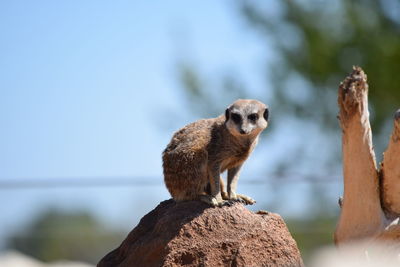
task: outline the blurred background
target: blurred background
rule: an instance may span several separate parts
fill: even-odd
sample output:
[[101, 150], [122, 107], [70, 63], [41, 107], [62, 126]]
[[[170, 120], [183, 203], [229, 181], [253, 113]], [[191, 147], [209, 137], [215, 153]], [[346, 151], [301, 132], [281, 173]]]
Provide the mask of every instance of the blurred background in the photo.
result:
[[400, 104], [400, 4], [399, 0], [309, 1], [227, 1], [26, 1], [0, 1], [0, 253], [13, 250], [45, 262], [69, 260], [94, 264], [108, 252], [117, 247], [139, 220], [160, 202], [170, 197], [163, 183], [161, 153], [176, 130], [193, 120], [221, 115], [227, 106], [237, 98], [255, 98], [269, 104], [271, 112], [270, 126], [264, 133], [257, 148], [245, 165], [239, 183], [239, 191], [256, 199], [257, 203], [249, 208], [253, 210], [263, 209], [282, 214], [307, 263], [317, 248], [332, 244], [335, 225], [339, 211], [336, 199], [342, 194], [341, 153], [341, 134], [337, 119], [337, 87], [354, 65], [360, 65], [369, 76], [371, 121], [378, 161], [386, 146], [392, 126], [392, 116]]

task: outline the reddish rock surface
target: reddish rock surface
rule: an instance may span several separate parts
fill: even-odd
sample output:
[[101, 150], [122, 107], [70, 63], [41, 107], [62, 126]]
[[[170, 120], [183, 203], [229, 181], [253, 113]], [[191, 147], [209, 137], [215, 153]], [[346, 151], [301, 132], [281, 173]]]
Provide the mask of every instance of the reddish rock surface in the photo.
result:
[[123, 266], [144, 266], [148, 267], [157, 266], [257, 266], [302, 266], [302, 260], [295, 241], [291, 236], [283, 220], [279, 215], [272, 213], [254, 213], [245, 208], [243, 204], [237, 203], [230, 207], [213, 208], [204, 203], [196, 201], [176, 203], [172, 200], [168, 200], [161, 203], [152, 211], [143, 217], [137, 227], [133, 229], [119, 247], [108, 254], [99, 262], [98, 267]]

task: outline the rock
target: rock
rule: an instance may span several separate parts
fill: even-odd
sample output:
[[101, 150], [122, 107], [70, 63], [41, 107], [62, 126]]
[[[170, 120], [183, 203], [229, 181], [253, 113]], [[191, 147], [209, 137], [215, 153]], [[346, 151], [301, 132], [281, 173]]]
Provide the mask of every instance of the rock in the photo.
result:
[[195, 201], [176, 203], [172, 200], [168, 200], [161, 203], [152, 211], [143, 217], [137, 227], [133, 229], [119, 247], [108, 254], [99, 262], [98, 267], [121, 266], [216, 266], [303, 266], [302, 260], [295, 241], [291, 236], [282, 218], [277, 214], [265, 212], [255, 213], [248, 210], [240, 203], [220, 208], [214, 208], [202, 202]]

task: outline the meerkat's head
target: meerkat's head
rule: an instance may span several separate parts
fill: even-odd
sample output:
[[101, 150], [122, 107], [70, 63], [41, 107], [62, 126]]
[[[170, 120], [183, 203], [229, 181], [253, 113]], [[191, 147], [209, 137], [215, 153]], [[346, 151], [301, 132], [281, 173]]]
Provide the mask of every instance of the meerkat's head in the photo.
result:
[[255, 136], [257, 135], [268, 126], [269, 111], [268, 106], [257, 100], [239, 99], [233, 103], [226, 109], [225, 114], [226, 120], [225, 125], [232, 135], [239, 137], [250, 136]]

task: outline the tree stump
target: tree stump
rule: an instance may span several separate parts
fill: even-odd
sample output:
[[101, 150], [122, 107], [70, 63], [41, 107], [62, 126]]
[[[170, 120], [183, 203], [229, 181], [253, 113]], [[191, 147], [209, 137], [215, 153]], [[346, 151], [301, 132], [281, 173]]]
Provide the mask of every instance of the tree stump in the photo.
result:
[[400, 233], [396, 218], [399, 218], [400, 211], [400, 111], [396, 112], [393, 132], [380, 169], [377, 168], [372, 142], [372, 136], [369, 119], [368, 102], [368, 91], [367, 76], [360, 67], [353, 67], [352, 73], [340, 84], [338, 93], [339, 119], [342, 130], [342, 148], [343, 164], [344, 196], [341, 206], [341, 212], [335, 233], [335, 241], [338, 246], [352, 241], [389, 240], [400, 243]]

